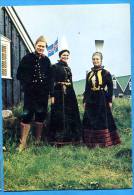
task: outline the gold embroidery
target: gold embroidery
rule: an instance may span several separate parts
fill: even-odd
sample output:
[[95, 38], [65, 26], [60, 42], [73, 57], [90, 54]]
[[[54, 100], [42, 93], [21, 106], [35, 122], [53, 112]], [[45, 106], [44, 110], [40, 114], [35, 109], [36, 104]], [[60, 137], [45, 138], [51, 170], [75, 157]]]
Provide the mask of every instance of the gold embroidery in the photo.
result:
[[97, 73], [99, 84], [100, 85], [102, 85], [102, 73], [101, 75], [102, 71], [103, 70], [99, 70]]
[[92, 71], [89, 76], [88, 79], [89, 80], [90, 80], [94, 73], [93, 71]]
[[101, 88], [102, 84], [102, 70], [99, 70], [97, 73], [98, 80], [99, 84], [98, 87], [95, 86], [96, 82], [96, 76], [92, 74], [94, 74], [94, 72], [91, 72], [89, 76], [88, 80], [91, 80], [93, 88], [92, 86], [91, 90], [96, 91], [103, 89]]

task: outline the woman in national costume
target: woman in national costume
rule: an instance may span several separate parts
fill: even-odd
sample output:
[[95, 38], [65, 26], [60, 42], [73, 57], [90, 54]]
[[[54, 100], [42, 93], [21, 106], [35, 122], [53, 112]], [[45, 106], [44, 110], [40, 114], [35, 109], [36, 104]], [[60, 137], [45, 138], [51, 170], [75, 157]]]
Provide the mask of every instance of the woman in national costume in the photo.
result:
[[83, 140], [85, 144], [89, 147], [93, 147], [97, 146], [104, 147], [115, 145], [120, 143], [120, 139], [118, 134], [116, 125], [112, 115], [112, 105], [113, 85], [112, 78], [110, 72], [104, 69], [102, 65], [102, 61], [103, 57], [101, 52], [95, 52], [92, 57], [92, 61], [94, 66], [91, 70], [87, 75], [86, 79], [86, 83], [83, 102], [84, 104], [85, 112], [84, 110], [83, 123]]
[[51, 81], [52, 79], [51, 88], [51, 107], [50, 126], [50, 130], [49, 137], [50, 141], [56, 144], [60, 144], [62, 145], [70, 143], [74, 144], [79, 142], [81, 137], [81, 125], [79, 111], [76, 97], [74, 89], [73, 90], [72, 75], [71, 70], [67, 63], [69, 58], [70, 52], [66, 49], [59, 52], [59, 59], [58, 63], [57, 63], [52, 66], [51, 77], [52, 75]]

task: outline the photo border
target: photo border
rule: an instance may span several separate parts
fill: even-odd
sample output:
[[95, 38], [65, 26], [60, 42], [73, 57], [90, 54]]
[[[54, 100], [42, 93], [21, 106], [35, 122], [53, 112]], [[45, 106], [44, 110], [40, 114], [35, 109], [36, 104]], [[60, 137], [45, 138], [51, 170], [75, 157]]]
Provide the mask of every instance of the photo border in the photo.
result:
[[[131, 34], [131, 67], [132, 85], [132, 93], [134, 88], [134, 61], [134, 36], [133, 37], [132, 35], [134, 35], [134, 2], [133, 0], [54, 0], [5, 0], [0, 0], [0, 6], [21, 6], [26, 5], [24, 6], [31, 5], [65, 5], [86, 4], [118, 4], [129, 3], [130, 5], [130, 10]], [[0, 189], [0, 195], [6, 194], [9, 195], [15, 194], [19, 195], [21, 193], [22, 195], [28, 193], [29, 195], [33, 194], [38, 195], [46, 194], [51, 195], [53, 194], [58, 195], [68, 195], [72, 194], [85, 195], [89, 194], [94, 195], [100, 195], [100, 193], [104, 195], [114, 195], [112, 194], [121, 195], [129, 195], [134, 194], [134, 190], [133, 181], [132, 184], [132, 189], [125, 189], [97, 190], [62, 190], [40, 191], [36, 191], [8, 192], [4, 192], [4, 172], [3, 174], [4, 169], [3, 166], [4, 164], [2, 148], [3, 143], [2, 124], [2, 117], [0, 117], [0, 163], [3, 167], [0, 167], [0, 176], [2, 179]], [[134, 104], [132, 101], [132, 115], [130, 116], [133, 116], [134, 112]], [[133, 159], [134, 153], [134, 146], [132, 143], [132, 159]], [[2, 84], [1, 78], [0, 81], [0, 96], [2, 92], [1, 88]], [[2, 111], [2, 98], [0, 98], [0, 108]], [[132, 131], [134, 128], [134, 123], [132, 119]], [[134, 137], [132, 132], [132, 142], [133, 144], [134, 142]], [[132, 173], [134, 169], [134, 164], [132, 161]], [[132, 99], [134, 99], [134, 94], [133, 92], [132, 94]], [[0, 62], [1, 60], [1, 55], [0, 57]], [[1, 72], [0, 70], [0, 74], [1, 76]]]

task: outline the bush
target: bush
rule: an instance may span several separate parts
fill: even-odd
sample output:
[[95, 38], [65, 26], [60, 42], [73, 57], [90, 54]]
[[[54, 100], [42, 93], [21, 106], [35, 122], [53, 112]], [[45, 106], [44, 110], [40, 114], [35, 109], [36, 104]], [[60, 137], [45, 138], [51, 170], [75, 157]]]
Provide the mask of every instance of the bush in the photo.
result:
[[126, 98], [116, 98], [115, 100], [114, 98], [113, 105], [113, 113], [116, 124], [119, 130], [120, 128], [123, 131], [127, 131], [124, 129], [131, 128], [131, 100]]
[[14, 107], [13, 108], [13, 115], [18, 118], [20, 118], [23, 111], [23, 106], [22, 101], [21, 103]]

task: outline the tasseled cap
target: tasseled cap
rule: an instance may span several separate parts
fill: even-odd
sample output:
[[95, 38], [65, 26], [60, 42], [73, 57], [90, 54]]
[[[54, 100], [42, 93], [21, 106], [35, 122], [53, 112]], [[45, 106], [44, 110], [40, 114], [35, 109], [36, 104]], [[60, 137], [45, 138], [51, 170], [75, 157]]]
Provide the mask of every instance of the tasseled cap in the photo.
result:
[[38, 37], [37, 41], [36, 39], [35, 45], [39, 42], [43, 42], [47, 44], [47, 41], [45, 37], [43, 36], [39, 36], [41, 37]]

